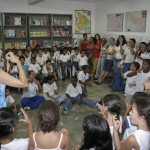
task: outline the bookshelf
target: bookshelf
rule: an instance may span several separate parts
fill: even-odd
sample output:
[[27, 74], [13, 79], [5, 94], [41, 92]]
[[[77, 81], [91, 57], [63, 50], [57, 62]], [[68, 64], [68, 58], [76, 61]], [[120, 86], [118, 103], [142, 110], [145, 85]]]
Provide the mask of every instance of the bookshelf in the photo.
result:
[[53, 45], [55, 45], [59, 46], [64, 45], [70, 47], [72, 46], [72, 15], [68, 15], [52, 14], [52, 41]]
[[3, 48], [2, 43], [3, 43], [2, 32], [2, 14], [0, 12], [0, 48]]
[[37, 44], [40, 45], [41, 48], [46, 47], [46, 48], [50, 48], [51, 46], [51, 15], [47, 14], [28, 14], [29, 26], [29, 39], [31, 47], [35, 47]]
[[5, 50], [12, 47], [18, 49], [25, 49], [27, 44], [28, 44], [28, 38], [27, 21], [27, 15], [23, 13], [3, 13], [3, 47]]

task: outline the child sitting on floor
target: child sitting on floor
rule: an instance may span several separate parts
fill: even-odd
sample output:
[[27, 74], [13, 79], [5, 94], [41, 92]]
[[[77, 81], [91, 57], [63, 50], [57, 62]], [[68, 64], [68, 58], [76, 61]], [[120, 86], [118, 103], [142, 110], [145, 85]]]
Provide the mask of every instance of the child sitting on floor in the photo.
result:
[[47, 82], [43, 84], [43, 95], [45, 99], [46, 100], [50, 100], [57, 104], [59, 104], [63, 102], [65, 98], [65, 96], [60, 96], [56, 95], [58, 94], [58, 89], [56, 84], [55, 79], [53, 75], [48, 75], [50, 76], [46, 77], [45, 81]]

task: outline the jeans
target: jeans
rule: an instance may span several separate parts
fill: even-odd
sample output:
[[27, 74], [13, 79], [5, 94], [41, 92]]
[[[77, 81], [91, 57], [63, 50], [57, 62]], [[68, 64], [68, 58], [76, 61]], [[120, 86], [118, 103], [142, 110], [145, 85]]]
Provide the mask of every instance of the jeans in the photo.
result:
[[[82, 103], [87, 105], [91, 107], [92, 108], [96, 108], [96, 102], [94, 102], [91, 100], [83, 97], [82, 99]], [[66, 103], [65, 103], [64, 107], [67, 111], [71, 110], [72, 106], [72, 101], [68, 98]], [[80, 95], [76, 95], [78, 96], [74, 97], [75, 101], [78, 102], [80, 101]]]
[[66, 78], [65, 69], [66, 67], [70, 67], [71, 69], [72, 65], [73, 64], [69, 63], [67, 64], [62, 64], [61, 68], [62, 72], [62, 78]]
[[43, 103], [45, 100], [46, 99], [42, 96], [36, 96], [32, 97], [24, 97], [21, 99], [21, 103], [23, 107], [30, 107], [30, 109], [34, 109], [39, 107], [41, 103]]

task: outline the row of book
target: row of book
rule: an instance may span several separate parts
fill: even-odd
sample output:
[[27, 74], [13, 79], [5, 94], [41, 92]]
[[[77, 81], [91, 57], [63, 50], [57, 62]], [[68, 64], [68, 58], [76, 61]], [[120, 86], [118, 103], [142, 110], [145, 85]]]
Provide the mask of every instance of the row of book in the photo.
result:
[[29, 21], [30, 25], [42, 25], [40, 26], [45, 25], [50, 25], [50, 20], [44, 19], [30, 19]]
[[49, 37], [50, 36], [50, 32], [30, 32], [30, 37]]
[[5, 16], [5, 25], [26, 25], [26, 17], [24, 16], [17, 17], [15, 16], [16, 17], [12, 16]]
[[53, 18], [53, 25], [54, 25], [58, 26], [56, 25], [61, 26], [71, 26], [72, 25], [72, 21], [65, 18]]
[[5, 43], [4, 46], [5, 49], [13, 48], [20, 49], [25, 49], [27, 45], [27, 43], [25, 42], [16, 42], [12, 43]]
[[42, 40], [30, 40], [30, 43], [31, 47], [35, 47], [36, 45], [40, 45], [40, 47], [51, 47], [51, 41], [49, 40], [44, 40], [40, 39]]
[[72, 35], [71, 30], [70, 28], [53, 28], [53, 35], [56, 36], [71, 36]]
[[5, 36], [6, 37], [26, 37], [26, 32], [23, 30], [7, 29], [9, 30], [5, 30], [5, 34], [4, 32]]

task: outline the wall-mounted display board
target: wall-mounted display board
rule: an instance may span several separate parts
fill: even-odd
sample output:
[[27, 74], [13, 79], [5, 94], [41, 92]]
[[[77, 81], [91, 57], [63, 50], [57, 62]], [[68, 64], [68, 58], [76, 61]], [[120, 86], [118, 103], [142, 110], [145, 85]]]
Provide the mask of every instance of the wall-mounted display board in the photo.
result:
[[125, 15], [125, 31], [128, 32], [145, 32], [146, 30], [146, 22], [147, 14], [147, 10], [142, 10], [144, 11], [140, 11], [126, 12]]

